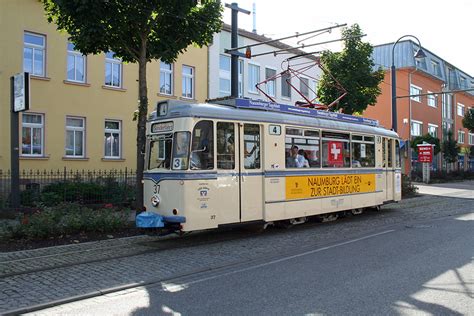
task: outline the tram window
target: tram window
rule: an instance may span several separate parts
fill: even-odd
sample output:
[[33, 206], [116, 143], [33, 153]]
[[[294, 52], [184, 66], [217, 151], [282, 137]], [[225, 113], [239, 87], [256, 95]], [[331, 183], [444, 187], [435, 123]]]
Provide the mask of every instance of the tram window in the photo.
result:
[[375, 167], [375, 147], [374, 138], [372, 137], [357, 135], [352, 135], [352, 168], [365, 167]]
[[286, 128], [286, 135], [292, 135], [301, 136], [303, 135], [303, 131], [301, 129], [293, 128]]
[[305, 130], [304, 132], [304, 136], [315, 137], [319, 137], [319, 131], [315, 130]]
[[388, 148], [387, 152], [388, 156], [388, 167], [391, 168], [393, 167], [393, 162], [392, 151], [393, 153], [392, 146], [393, 140], [389, 139], [388, 142]]
[[169, 134], [161, 136], [152, 138], [150, 141], [149, 145], [148, 170], [155, 169], [169, 169], [170, 167], [171, 156], [172, 138], [172, 134]]
[[174, 137], [173, 148], [173, 152], [172, 169], [182, 170], [186, 170], [188, 167], [189, 145], [190, 141], [190, 132], [176, 132]]
[[244, 169], [260, 169], [260, 129], [259, 125], [251, 124], [245, 124], [244, 127]]
[[213, 121], [204, 120], [198, 122], [195, 126], [193, 132], [191, 152], [191, 169], [196, 170], [206, 170], [214, 168], [213, 137]]
[[217, 142], [217, 169], [235, 169], [235, 140], [234, 123], [218, 122], [217, 125], [217, 134], [216, 138]]
[[387, 141], [386, 138], [383, 138], [382, 147], [382, 156], [383, 162], [382, 166], [384, 169], [387, 165], [386, 149], [386, 145]]
[[396, 167], [399, 168], [401, 167], [401, 163], [400, 158], [401, 160], [400, 153], [400, 145], [398, 140], [396, 140], [395, 145], [396, 146], [395, 149], [396, 161], [395, 159], [396, 165]]
[[327, 132], [322, 133], [323, 138], [322, 142], [323, 156], [322, 160], [323, 162], [323, 167], [330, 167], [339, 168], [350, 167], [350, 149], [349, 134]]
[[[286, 168], [301, 168], [303, 167], [320, 168], [320, 146], [319, 131], [313, 130], [304, 130], [293, 128], [286, 128], [285, 151]], [[298, 136], [305, 135], [305, 137], [292, 137], [288, 135], [293, 135]]]

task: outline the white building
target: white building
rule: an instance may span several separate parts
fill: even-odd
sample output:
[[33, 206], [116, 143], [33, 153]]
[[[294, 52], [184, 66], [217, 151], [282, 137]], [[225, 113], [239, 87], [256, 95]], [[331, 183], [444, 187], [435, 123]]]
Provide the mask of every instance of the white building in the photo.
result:
[[[278, 41], [260, 45], [251, 48], [252, 56], [260, 53], [271, 52], [283, 49], [287, 51], [276, 54], [270, 54], [249, 58], [239, 58], [239, 97], [243, 97], [270, 101], [265, 95], [256, 89], [255, 84], [278, 74], [287, 69], [289, 63], [284, 61], [290, 57], [306, 53], [300, 50], [293, 49], [284, 43]], [[231, 48], [231, 26], [224, 24], [222, 31], [214, 35], [213, 44], [209, 46], [209, 98], [212, 99], [231, 95], [231, 55], [224, 53], [225, 49]], [[291, 77], [290, 81], [293, 86], [311, 100], [316, 97], [315, 93], [318, 79], [322, 70], [316, 66], [310, 67], [316, 64], [317, 58], [310, 55], [293, 60], [290, 64], [293, 69], [309, 68], [300, 77], [292, 77], [288, 74], [286, 78]], [[278, 103], [293, 104], [297, 101], [305, 100], [296, 90], [291, 88], [281, 76], [260, 87]], [[239, 47], [264, 42], [272, 39], [240, 29], [238, 39]]]

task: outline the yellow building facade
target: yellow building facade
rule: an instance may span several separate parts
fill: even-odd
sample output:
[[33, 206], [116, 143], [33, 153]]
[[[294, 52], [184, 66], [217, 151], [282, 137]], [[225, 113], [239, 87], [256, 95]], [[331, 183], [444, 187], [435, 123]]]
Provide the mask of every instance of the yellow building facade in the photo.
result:
[[[138, 102], [138, 65], [121, 63], [112, 53], [82, 56], [68, 40], [67, 34], [58, 32], [55, 25], [47, 22], [41, 3], [37, 0], [1, 0], [0, 8], [0, 170], [9, 170], [10, 163], [10, 76], [25, 71], [30, 72], [30, 110], [20, 114], [20, 170], [49, 170], [54, 169], [87, 170], [136, 169], [136, 121], [132, 121]], [[176, 62], [171, 65], [155, 61], [148, 64], [147, 71], [149, 113], [153, 110], [157, 101], [170, 98], [177, 99], [203, 101], [207, 98], [208, 67], [207, 50], [190, 46], [185, 54], [179, 56]]]

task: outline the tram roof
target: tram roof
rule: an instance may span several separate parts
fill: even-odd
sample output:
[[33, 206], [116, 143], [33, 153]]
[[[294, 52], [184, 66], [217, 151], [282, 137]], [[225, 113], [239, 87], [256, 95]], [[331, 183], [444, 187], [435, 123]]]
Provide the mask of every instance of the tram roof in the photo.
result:
[[[262, 122], [300, 126], [311, 128], [319, 128], [379, 135], [398, 138], [396, 133], [379, 126], [377, 121], [354, 116], [330, 112], [272, 103], [264, 101], [254, 101], [247, 99], [237, 99], [233, 100], [224, 100], [212, 101], [220, 103], [192, 103], [174, 100], [170, 100], [158, 102], [157, 109], [152, 115], [150, 121], [162, 120], [183, 117], [195, 117], [244, 121]], [[158, 108], [162, 104], [167, 104], [168, 108], [165, 112], [158, 115], [156, 114], [161, 112]]]

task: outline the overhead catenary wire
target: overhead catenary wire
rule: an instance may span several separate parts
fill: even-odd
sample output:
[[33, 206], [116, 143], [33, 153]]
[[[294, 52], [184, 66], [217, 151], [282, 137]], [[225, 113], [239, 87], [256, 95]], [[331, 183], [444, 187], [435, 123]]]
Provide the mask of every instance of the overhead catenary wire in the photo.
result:
[[277, 50], [256, 54], [252, 54], [252, 57], [256, 57], [265, 55], [274, 54], [275, 56], [279, 53], [284, 52], [290, 52], [297, 49], [319, 45], [328, 44], [328, 43], [332, 43], [348, 39], [359, 38], [365, 36], [366, 36], [366, 34], [362, 34], [362, 35], [353, 36], [341, 38], [339, 39], [326, 41], [307, 45], [303, 45], [295, 47], [291, 47], [284, 49]]
[[292, 35], [276, 39], [272, 39], [270, 40], [242, 46], [228, 49], [229, 52], [236, 51], [241, 49], [253, 47], [257, 46], [271, 43], [281, 41], [283, 40], [306, 35], [311, 34], [318, 32], [326, 31], [332, 29], [346, 26], [348, 24], [344, 23], [346, 24], [340, 24], [333, 26], [321, 29], [311, 31], [302, 33], [297, 33], [294, 35]]

